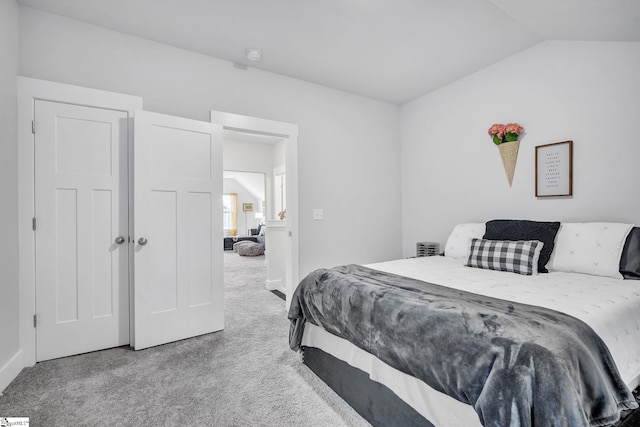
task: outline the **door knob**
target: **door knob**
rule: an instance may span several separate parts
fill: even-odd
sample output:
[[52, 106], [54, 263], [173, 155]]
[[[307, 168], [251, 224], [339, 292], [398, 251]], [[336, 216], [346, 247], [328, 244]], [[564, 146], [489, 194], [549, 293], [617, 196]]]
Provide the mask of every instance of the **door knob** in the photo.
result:
[[145, 246], [148, 242], [148, 240], [146, 238], [142, 237], [138, 239], [138, 244], [142, 246]]
[[126, 239], [122, 236], [119, 236], [115, 238], [115, 243], [119, 245], [124, 243]]

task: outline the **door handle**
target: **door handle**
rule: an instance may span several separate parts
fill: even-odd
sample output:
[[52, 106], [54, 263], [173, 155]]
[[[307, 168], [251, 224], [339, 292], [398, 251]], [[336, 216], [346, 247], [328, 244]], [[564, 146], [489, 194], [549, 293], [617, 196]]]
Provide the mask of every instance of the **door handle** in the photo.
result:
[[122, 236], [119, 236], [115, 238], [115, 243], [119, 245], [124, 243], [126, 239]]
[[148, 242], [148, 240], [146, 238], [142, 237], [138, 239], [138, 244], [141, 246], [145, 246]]

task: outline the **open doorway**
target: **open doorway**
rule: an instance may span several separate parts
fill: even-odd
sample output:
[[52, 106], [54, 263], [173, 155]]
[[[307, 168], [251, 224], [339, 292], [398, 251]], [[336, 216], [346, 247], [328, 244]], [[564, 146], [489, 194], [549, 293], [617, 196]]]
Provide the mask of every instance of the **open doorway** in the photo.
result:
[[258, 134], [241, 130], [224, 129], [223, 134], [223, 204], [225, 264], [225, 273], [230, 274], [230, 270], [236, 271], [246, 266], [248, 270], [252, 265], [254, 272], [259, 271], [255, 264], [260, 261], [264, 262], [264, 277], [254, 278], [263, 282], [265, 287], [284, 299], [286, 294], [285, 283], [287, 245], [286, 236], [286, 186], [285, 182], [286, 160], [286, 139], [280, 136]]
[[[265, 225], [266, 191], [266, 174], [261, 172], [223, 170], [223, 210], [224, 272], [225, 292], [228, 298], [232, 298], [250, 284], [254, 287], [264, 285], [267, 281]], [[251, 147], [246, 144], [231, 148], [227, 154], [232, 155], [235, 147], [246, 151]], [[243, 157], [249, 160], [253, 153], [249, 152]]]
[[297, 146], [298, 126], [294, 124], [211, 110], [211, 122], [223, 126], [223, 170], [265, 173], [265, 203], [264, 207], [265, 239], [265, 260], [267, 271], [265, 286], [269, 290], [282, 292], [286, 297], [286, 308], [289, 307], [291, 295], [299, 279], [298, 250], [298, 217]]
[[[276, 154], [281, 151], [282, 138], [260, 135], [234, 130], [223, 130], [223, 226], [225, 258], [225, 268], [231, 264], [236, 268], [244, 263], [255, 263], [257, 259], [266, 262], [266, 221], [272, 217], [267, 211], [267, 207], [273, 204], [273, 180], [267, 178], [273, 169], [274, 162], [284, 164], [284, 158]], [[267, 283], [266, 265], [265, 272], [261, 282]], [[271, 250], [283, 250], [272, 243]]]
[[265, 222], [266, 192], [266, 185], [265, 174], [260, 172], [223, 170], [223, 229], [224, 237], [258, 236], [261, 228]]

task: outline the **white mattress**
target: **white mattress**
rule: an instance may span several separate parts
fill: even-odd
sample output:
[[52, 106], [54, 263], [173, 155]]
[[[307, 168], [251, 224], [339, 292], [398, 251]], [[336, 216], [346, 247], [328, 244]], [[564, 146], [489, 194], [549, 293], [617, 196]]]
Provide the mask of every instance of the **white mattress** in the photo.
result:
[[[541, 306], [569, 314], [587, 323], [598, 334], [608, 347], [624, 382], [633, 390], [637, 385], [640, 374], [640, 281], [616, 279], [575, 273], [553, 272], [531, 276], [465, 267], [461, 260], [446, 257], [435, 256], [392, 261], [367, 265], [371, 268], [471, 292], [527, 304]], [[473, 408], [432, 389], [423, 382], [398, 371], [348, 342], [307, 323], [303, 339], [303, 345], [318, 348], [368, 373], [372, 379], [384, 384], [435, 425], [458, 426], [481, 426]]]

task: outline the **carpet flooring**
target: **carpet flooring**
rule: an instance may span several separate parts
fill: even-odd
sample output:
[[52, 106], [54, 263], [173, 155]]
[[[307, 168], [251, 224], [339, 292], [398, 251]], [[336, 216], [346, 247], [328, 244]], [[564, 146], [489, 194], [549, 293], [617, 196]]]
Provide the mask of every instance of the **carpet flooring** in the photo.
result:
[[[364, 427], [370, 425], [302, 364], [299, 355], [288, 349], [288, 326], [283, 299], [264, 289], [266, 270], [264, 256], [244, 257], [225, 251], [225, 330], [136, 352], [127, 346], [42, 362], [23, 370], [0, 396], [0, 417], [30, 417], [30, 426], [234, 426], [332, 426]], [[616, 425], [620, 427], [640, 426], [640, 411], [635, 412]]]
[[288, 329], [284, 301], [264, 288], [266, 273], [264, 256], [246, 257], [227, 251], [225, 255], [225, 330], [136, 352], [127, 346], [42, 362], [25, 369], [4, 391], [0, 399], [0, 417], [30, 417], [30, 426], [180, 426], [369, 426], [362, 418], [301, 363], [300, 355], [288, 349]]

